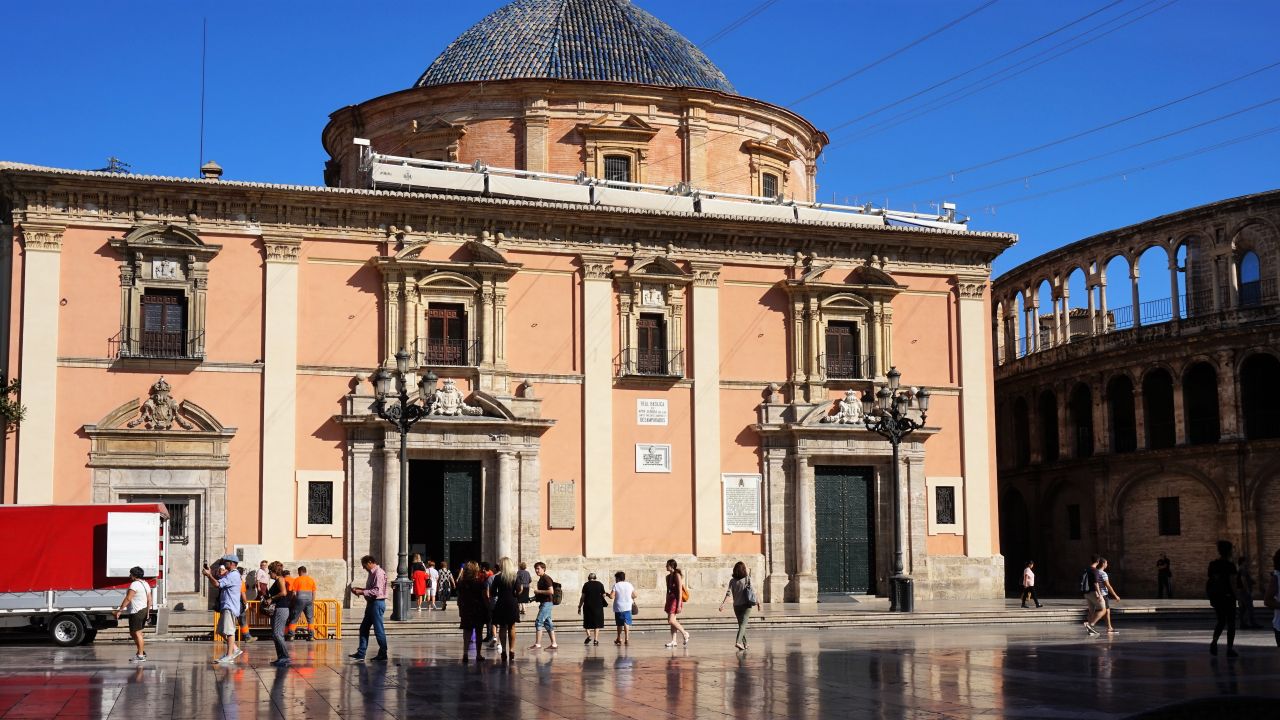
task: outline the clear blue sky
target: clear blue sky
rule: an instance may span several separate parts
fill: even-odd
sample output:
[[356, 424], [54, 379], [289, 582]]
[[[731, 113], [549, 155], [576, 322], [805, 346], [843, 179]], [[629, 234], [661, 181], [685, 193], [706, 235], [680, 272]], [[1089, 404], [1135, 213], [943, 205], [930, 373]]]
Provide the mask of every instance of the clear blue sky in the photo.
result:
[[[795, 101], [979, 7], [988, 0], [779, 0], [705, 49], [743, 94], [793, 108], [833, 135], [819, 167], [820, 200], [885, 202], [896, 208], [928, 210], [930, 202], [954, 198], [975, 228], [1016, 232], [1022, 241], [996, 263], [998, 272], [1072, 240], [1206, 202], [1280, 187], [1280, 131], [1222, 149], [1037, 198], [1029, 196], [1141, 166], [1280, 126], [1280, 102], [1065, 170], [1028, 178], [1043, 170], [1098, 155], [1280, 97], [1280, 67], [1080, 139], [951, 177], [952, 173], [1132, 115], [1279, 61], [1280, 3], [1253, 0], [1120, 0], [1056, 1], [1000, 0], [940, 34], [808, 100]], [[502, 2], [492, 0], [449, 3], [313, 2], [105, 2], [15, 3], [6, 7], [6, 111], [0, 114], [0, 159], [71, 168], [98, 169], [113, 154], [141, 173], [194, 176], [198, 153], [201, 18], [207, 17], [209, 38], [205, 154], [225, 166], [228, 178], [319, 185], [325, 156], [318, 137], [330, 111], [409, 86], [451, 40]], [[699, 44], [761, 4], [761, 0], [637, 0], [639, 4]], [[1099, 29], [1039, 58], [1043, 59], [1111, 29], [1110, 34], [989, 88], [959, 91], [932, 112], [867, 135], [873, 124], [930, 101], [1099, 25]], [[938, 83], [1101, 8], [1091, 19], [901, 105], [837, 130], [839, 125]], [[967, 191], [1011, 179], [1015, 182], [975, 192]]]

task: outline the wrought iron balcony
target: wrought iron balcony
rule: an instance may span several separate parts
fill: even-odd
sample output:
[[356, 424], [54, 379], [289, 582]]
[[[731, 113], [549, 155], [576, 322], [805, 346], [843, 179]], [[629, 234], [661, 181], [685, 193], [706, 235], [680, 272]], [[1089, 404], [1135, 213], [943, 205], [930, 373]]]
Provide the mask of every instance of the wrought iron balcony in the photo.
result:
[[875, 357], [871, 355], [835, 355], [821, 354], [818, 359], [826, 380], [872, 379], [875, 377]]
[[108, 340], [108, 356], [115, 359], [154, 359], [203, 360], [205, 355], [204, 341], [205, 331], [156, 331], [125, 328]]
[[665, 349], [652, 349], [626, 348], [620, 353], [615, 362], [617, 377], [626, 377], [684, 378], [684, 364], [683, 351], [672, 352]]
[[419, 367], [470, 367], [478, 364], [481, 354], [481, 349], [478, 341], [469, 342], [461, 339], [443, 339], [421, 338], [415, 343], [414, 362]]

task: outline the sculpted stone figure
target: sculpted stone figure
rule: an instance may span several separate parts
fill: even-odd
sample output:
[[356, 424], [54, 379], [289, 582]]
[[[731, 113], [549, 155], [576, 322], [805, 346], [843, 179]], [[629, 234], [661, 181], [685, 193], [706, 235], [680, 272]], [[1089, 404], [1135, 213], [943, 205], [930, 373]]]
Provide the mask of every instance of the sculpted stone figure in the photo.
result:
[[150, 397], [141, 405], [139, 417], [127, 423], [127, 427], [131, 428], [142, 425], [151, 430], [169, 430], [175, 422], [184, 429], [190, 430], [194, 428], [179, 415], [179, 405], [170, 394], [171, 387], [165, 380], [162, 375], [150, 390]]
[[455, 379], [445, 378], [441, 388], [436, 389], [431, 401], [431, 415], [450, 416], [478, 416], [484, 412], [481, 408], [468, 405], [464, 402], [464, 397], [461, 391], [457, 389]]
[[860, 393], [851, 389], [846, 391], [844, 398], [836, 402], [836, 412], [825, 416], [820, 420], [824, 423], [843, 424], [861, 424], [863, 415]]

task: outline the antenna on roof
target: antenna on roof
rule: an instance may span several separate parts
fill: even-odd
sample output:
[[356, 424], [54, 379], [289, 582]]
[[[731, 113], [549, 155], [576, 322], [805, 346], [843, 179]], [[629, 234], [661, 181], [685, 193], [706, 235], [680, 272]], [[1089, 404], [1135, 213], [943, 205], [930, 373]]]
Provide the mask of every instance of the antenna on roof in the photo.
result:
[[114, 156], [107, 157], [107, 166], [96, 170], [99, 172], [105, 172], [127, 174], [131, 169], [131, 165]]
[[205, 84], [206, 68], [207, 46], [207, 17], [202, 18], [202, 45], [201, 64], [200, 87], [200, 114], [199, 137], [199, 154], [197, 168], [203, 166], [204, 162], [203, 150], [204, 140], [205, 108]]

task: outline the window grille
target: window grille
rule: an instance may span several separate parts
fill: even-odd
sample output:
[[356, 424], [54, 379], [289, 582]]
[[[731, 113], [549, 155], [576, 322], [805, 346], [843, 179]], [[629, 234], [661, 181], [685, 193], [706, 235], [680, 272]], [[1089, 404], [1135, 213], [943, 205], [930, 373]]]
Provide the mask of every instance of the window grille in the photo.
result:
[[184, 502], [164, 503], [169, 514], [169, 542], [173, 544], [188, 544], [188, 512], [189, 504]]
[[935, 504], [936, 524], [956, 525], [955, 486], [937, 486], [935, 490]]
[[779, 193], [779, 188], [778, 177], [771, 173], [764, 173], [762, 176], [762, 196], [772, 198], [778, 197]]
[[604, 179], [608, 181], [619, 182], [631, 182], [631, 158], [626, 156], [618, 155], [609, 155], [604, 158]]
[[310, 481], [308, 485], [308, 524], [315, 525], [328, 525], [333, 523], [334, 482], [329, 481]]

